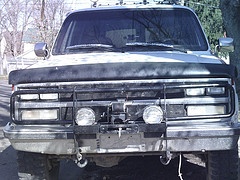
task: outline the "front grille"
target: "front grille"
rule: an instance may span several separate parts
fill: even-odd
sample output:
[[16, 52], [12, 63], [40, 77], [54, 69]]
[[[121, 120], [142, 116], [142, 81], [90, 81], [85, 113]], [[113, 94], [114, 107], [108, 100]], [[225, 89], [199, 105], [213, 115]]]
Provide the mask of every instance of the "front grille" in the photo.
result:
[[[43, 124], [70, 124], [74, 123], [75, 114], [77, 110], [83, 107], [88, 107], [94, 110], [96, 117], [96, 123], [144, 123], [142, 116], [145, 107], [152, 105], [156, 105], [161, 107], [164, 113], [164, 121], [194, 120], [209, 119], [223, 117], [231, 117], [235, 109], [234, 102], [234, 88], [229, 84], [231, 80], [227, 78], [216, 78], [212, 79], [208, 78], [203, 78], [201, 79], [165, 79], [117, 81], [71, 82], [53, 83], [45, 83], [25, 84], [17, 85], [11, 99], [11, 113], [12, 120], [16, 123], [21, 123], [32, 124], [36, 123]], [[33, 110], [36, 109], [58, 109], [58, 120], [44, 120], [40, 119], [36, 120], [22, 120], [21, 115], [24, 110]], [[198, 115], [194, 116], [194, 115], [189, 116], [187, 111], [189, 106], [200, 106], [206, 106], [217, 107], [219, 106], [224, 107], [224, 113], [216, 114]], [[218, 94], [212, 94], [204, 93], [200, 95], [196, 95], [190, 96], [186, 93], [186, 89], [211, 88], [217, 88], [219, 87], [225, 89], [224, 93]], [[114, 112], [113, 107], [115, 103], [123, 104], [124, 108], [123, 112]], [[57, 99], [41, 99], [41, 94], [57, 94]], [[123, 121], [118, 121], [114, 122], [110, 119], [118, 117], [118, 113], [124, 118]], [[24, 94], [34, 94], [34, 99], [20, 98]]]

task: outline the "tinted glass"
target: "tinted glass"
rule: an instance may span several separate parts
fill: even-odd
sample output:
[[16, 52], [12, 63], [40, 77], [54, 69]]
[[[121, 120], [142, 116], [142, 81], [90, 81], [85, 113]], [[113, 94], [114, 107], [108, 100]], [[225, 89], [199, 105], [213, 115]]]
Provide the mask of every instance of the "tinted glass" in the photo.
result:
[[65, 21], [59, 34], [53, 49], [53, 54], [79, 53], [84, 52], [107, 51], [152, 51], [171, 50], [166, 46], [193, 51], [206, 51], [208, 48], [206, 40], [198, 21], [195, 16], [190, 10], [182, 9], [127, 9], [125, 10], [109, 10], [101, 11], [81, 12], [70, 15]]

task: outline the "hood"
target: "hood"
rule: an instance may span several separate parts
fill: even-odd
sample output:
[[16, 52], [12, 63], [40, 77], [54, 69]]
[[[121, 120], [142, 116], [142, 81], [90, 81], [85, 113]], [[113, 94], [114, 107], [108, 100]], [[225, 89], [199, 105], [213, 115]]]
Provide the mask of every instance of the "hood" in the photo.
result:
[[124, 80], [154, 79], [189, 78], [237, 78], [237, 72], [235, 67], [231, 65], [224, 64], [202, 63], [193, 63], [171, 62], [123, 62], [119, 63], [109, 63], [89, 64], [73, 65], [59, 66], [39, 68], [32, 68], [28, 69], [11, 71], [9, 75], [9, 84], [31, 83], [62, 82], [85, 81], [93, 81]]
[[52, 67], [59, 66], [77, 65], [86, 64], [112, 63], [136, 62], [167, 62], [190, 63], [205, 63], [218, 64], [222, 64], [222, 62], [217, 58], [210, 54], [200, 55], [187, 53], [175, 52], [169, 51], [171, 52], [143, 52], [145, 53], [140, 52], [124, 53], [118, 52], [96, 53], [89, 53], [75, 54], [61, 55], [53, 56], [49, 59], [44, 61], [42, 61], [29, 67], [30, 68]]

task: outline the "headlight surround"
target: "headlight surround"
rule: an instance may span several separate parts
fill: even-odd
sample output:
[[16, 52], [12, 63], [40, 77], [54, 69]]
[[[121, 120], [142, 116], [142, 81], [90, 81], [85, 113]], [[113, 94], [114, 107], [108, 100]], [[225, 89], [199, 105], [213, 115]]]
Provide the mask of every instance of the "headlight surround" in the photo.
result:
[[207, 96], [208, 95], [221, 95], [225, 94], [225, 88], [223, 87], [210, 87], [206, 89]]
[[146, 124], [160, 124], [162, 122], [163, 118], [163, 112], [160, 106], [147, 106], [144, 110], [143, 114], [143, 118]]
[[206, 95], [221, 95], [225, 94], [225, 88], [223, 87], [210, 87], [206, 88], [192, 88], [186, 89], [186, 95], [189, 96], [200, 96], [205, 95], [205, 91], [206, 93]]
[[24, 120], [57, 120], [58, 118], [58, 110], [56, 109], [39, 109], [37, 110], [22, 110], [21, 115], [22, 113], [22, 115], [21, 119]]
[[205, 95], [205, 88], [188, 88], [190, 89], [186, 89], [186, 95], [189, 96], [200, 96]]
[[40, 99], [43, 100], [57, 100], [58, 98], [58, 94], [56, 93], [53, 93], [49, 94], [40, 94]]
[[46, 94], [24, 94], [20, 95], [21, 100], [40, 100], [38, 99], [43, 100], [57, 100], [58, 98], [58, 94], [56, 93], [48, 93]]
[[94, 124], [96, 119], [95, 112], [90, 108], [82, 108], [78, 110], [76, 114], [75, 121], [78, 124], [76, 125], [83, 126], [92, 125]]
[[23, 94], [21, 95], [20, 96], [21, 100], [38, 100], [39, 99], [39, 95], [37, 94]]
[[187, 115], [190, 116], [199, 116], [203, 115], [201, 116], [208, 115], [222, 115], [226, 113], [226, 107], [223, 105], [206, 105], [202, 106], [199, 105], [195, 106], [187, 106]]

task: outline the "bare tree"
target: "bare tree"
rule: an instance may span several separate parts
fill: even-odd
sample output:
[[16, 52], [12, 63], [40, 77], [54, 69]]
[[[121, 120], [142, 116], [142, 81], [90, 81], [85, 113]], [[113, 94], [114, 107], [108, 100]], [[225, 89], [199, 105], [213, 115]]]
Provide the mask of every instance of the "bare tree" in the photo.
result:
[[51, 47], [56, 36], [58, 30], [62, 23], [64, 18], [65, 18], [66, 14], [70, 9], [70, 7], [66, 6], [65, 1], [66, 0], [56, 0], [48, 1], [42, 0], [35, 6], [34, 15], [33, 14], [34, 21], [33, 26], [37, 28], [39, 32], [37, 37], [36, 38], [41, 40], [42, 41], [47, 43]]
[[238, 70], [239, 76], [238, 74], [238, 79], [237, 84], [238, 94], [240, 94], [240, 62], [239, 64], [240, 60], [240, 1], [238, 0], [220, 0], [220, 6], [222, 13], [223, 20], [224, 26], [227, 32], [227, 36], [234, 38], [235, 51], [232, 53], [230, 53], [230, 63], [236, 66]]
[[[5, 47], [1, 47], [4, 45], [5, 46], [2, 42], [4, 41], [3, 32], [3, 28], [1, 28], [1, 26], [0, 26], [0, 73], [2, 74], [3, 70], [3, 64], [4, 52], [2, 51], [5, 51]], [[5, 7], [6, 3], [5, 1], [4, 3], [0, 5], [0, 25], [1, 25], [1, 23], [3, 18], [2, 13], [3, 15], [2, 11]]]
[[32, 10], [31, 6], [35, 3], [34, 0], [20, 0], [22, 1], [16, 0], [3, 0], [5, 5], [1, 12], [2, 16], [0, 23], [1, 28], [4, 32], [7, 37], [7, 51], [14, 57], [22, 53], [23, 46], [22, 43], [22, 39], [28, 25], [29, 25], [31, 16], [33, 11]]
[[[6, 52], [10, 57], [15, 57], [23, 53], [23, 44], [22, 40], [26, 31], [29, 27], [34, 28], [36, 33], [34, 34], [36, 39], [46, 42], [51, 46], [54, 40], [58, 30], [68, 10], [71, 8], [65, 5], [65, 0], [53, 0], [49, 1], [43, 0], [2, 0], [0, 6], [0, 42], [3, 36], [7, 39], [7, 43]], [[0, 57], [0, 73], [2, 73], [2, 69], [3, 65], [2, 61], [2, 57]]]
[[[5, 56], [11, 57], [15, 57], [19, 55], [23, 52], [23, 45], [22, 40], [25, 32], [28, 26], [31, 22], [31, 18], [33, 10], [32, 5], [36, 4], [37, 0], [2, 0], [1, 4], [2, 6], [0, 12], [0, 39], [4, 36], [6, 40], [7, 44], [5, 51]], [[0, 73], [6, 73], [6, 63], [3, 63], [3, 57], [1, 57], [0, 67]]]

